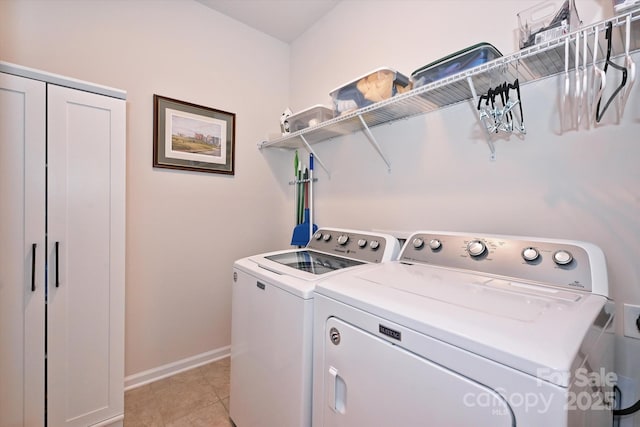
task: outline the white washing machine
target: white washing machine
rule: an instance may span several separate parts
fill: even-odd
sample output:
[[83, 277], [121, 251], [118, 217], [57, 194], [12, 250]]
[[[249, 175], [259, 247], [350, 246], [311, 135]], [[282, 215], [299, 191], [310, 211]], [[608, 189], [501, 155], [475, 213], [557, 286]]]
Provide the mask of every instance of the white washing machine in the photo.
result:
[[396, 258], [400, 249], [398, 239], [386, 234], [363, 231], [324, 228], [317, 231], [304, 249], [286, 250], [253, 256], [236, 261], [233, 269], [231, 370], [230, 393], [230, 417], [237, 427], [305, 427], [311, 425], [313, 291], [317, 282], [368, 263], [378, 263]]
[[608, 297], [608, 285], [604, 253], [594, 245], [581, 242], [518, 237], [418, 231], [404, 245], [398, 261], [362, 267], [319, 283], [315, 290], [314, 329], [313, 427], [403, 426], [492, 427], [611, 426], [613, 390], [613, 304]]

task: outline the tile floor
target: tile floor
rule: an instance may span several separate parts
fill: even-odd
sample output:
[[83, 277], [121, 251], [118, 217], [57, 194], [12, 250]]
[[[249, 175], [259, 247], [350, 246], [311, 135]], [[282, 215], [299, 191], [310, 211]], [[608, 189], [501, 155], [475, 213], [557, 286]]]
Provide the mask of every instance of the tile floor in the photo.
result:
[[125, 392], [125, 412], [124, 427], [232, 427], [228, 412], [229, 402], [229, 390], [230, 358], [228, 357]]

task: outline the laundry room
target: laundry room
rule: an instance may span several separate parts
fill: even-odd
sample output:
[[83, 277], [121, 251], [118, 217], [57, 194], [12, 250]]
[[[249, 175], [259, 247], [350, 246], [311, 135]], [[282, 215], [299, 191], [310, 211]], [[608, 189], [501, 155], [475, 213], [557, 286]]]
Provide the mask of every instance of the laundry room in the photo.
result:
[[[0, 389], [0, 426], [187, 425], [285, 426], [284, 418], [267, 418], [280, 407], [278, 389], [260, 405], [261, 381], [282, 364], [288, 326], [300, 326], [300, 371], [306, 388], [297, 394], [298, 426], [363, 425], [353, 417], [359, 402], [332, 346], [313, 354], [324, 345], [357, 345], [362, 369], [381, 363], [393, 383], [395, 365], [415, 366], [415, 381], [436, 377], [458, 400], [442, 403], [439, 417], [463, 413], [488, 425], [603, 425], [640, 427], [640, 414], [622, 411], [640, 400], [640, 149], [640, 85], [636, 80], [636, 64], [640, 62], [640, 3], [636, 0], [550, 0], [542, 14], [539, 0], [0, 0], [0, 77], [47, 82], [34, 115], [53, 117], [59, 88], [91, 92], [120, 101], [118, 107], [73, 96], [65, 108], [70, 115], [83, 105], [82, 120], [89, 128], [68, 138], [100, 141], [120, 135], [119, 151], [98, 151], [88, 144], [81, 152], [36, 150], [40, 168], [30, 167], [31, 145], [11, 149], [9, 123], [33, 105], [9, 110], [9, 100], [21, 90], [0, 79], [0, 210], [1, 252], [16, 255], [0, 264], [0, 348], [19, 349], [0, 356], [0, 375], [9, 379]], [[451, 294], [434, 297], [423, 307], [402, 295], [423, 295], [408, 285], [394, 294], [395, 278], [417, 281], [435, 261], [425, 253], [447, 254], [452, 242], [465, 249], [441, 265], [459, 282], [469, 268], [492, 279], [488, 286], [503, 299], [481, 296], [449, 313], [491, 311], [507, 320], [501, 324], [481, 320], [450, 339], [430, 328], [465, 327], [436, 313]], [[591, 394], [573, 394], [579, 413], [605, 413], [607, 418], [574, 418], [556, 404], [581, 377], [564, 382], [556, 377], [565, 361], [575, 376], [577, 359], [559, 361], [566, 344], [569, 353], [608, 354], [607, 373], [593, 366], [599, 355], [581, 361], [606, 382], [599, 406]], [[170, 119], [171, 114], [212, 124], [214, 136], [171, 133], [210, 146], [212, 162], [172, 154]], [[66, 294], [65, 284], [75, 279], [65, 259], [87, 263], [82, 278], [111, 265], [108, 276], [121, 282], [115, 291]], [[79, 348], [84, 340], [112, 360], [86, 364], [85, 350], [64, 356], [68, 375], [55, 375], [58, 335]], [[267, 293], [278, 282], [303, 289], [273, 297], [274, 306], [252, 306], [238, 282]], [[568, 8], [563, 25], [533, 42], [522, 35], [543, 18]], [[26, 142], [38, 133], [51, 142], [65, 127], [44, 123], [12, 127]], [[536, 285], [568, 271], [575, 272], [550, 303]], [[499, 257], [513, 246], [516, 253], [504, 256], [531, 271], [552, 258], [550, 272], [523, 278]], [[418, 72], [443, 63], [462, 64], [459, 58], [481, 59], [420, 83]], [[389, 353], [400, 336], [412, 356], [431, 349], [429, 369], [408, 355]], [[530, 418], [515, 398], [541, 397], [531, 413], [544, 409], [558, 418]], [[66, 247], [68, 237], [108, 241], [98, 252]], [[294, 264], [326, 266], [326, 281], [308, 272], [284, 274], [281, 269]], [[98, 169], [117, 196], [99, 197], [90, 174]], [[56, 330], [57, 302], [76, 308], [64, 330]], [[54, 411], [56, 389], [72, 391], [67, 415]], [[27, 219], [35, 206], [46, 216], [32, 241]], [[595, 335], [591, 323], [605, 331], [597, 351], [584, 346]], [[353, 84], [361, 98], [341, 104], [341, 90]], [[533, 307], [512, 296], [522, 292], [542, 305], [534, 322]], [[283, 308], [291, 295], [301, 299], [299, 317]], [[235, 417], [233, 387], [256, 386], [245, 402], [237, 392]], [[369, 95], [359, 86], [370, 76], [384, 76]], [[340, 293], [342, 269], [362, 272], [345, 279], [353, 293]], [[96, 403], [118, 407], [106, 415], [88, 416]], [[68, 181], [53, 170], [58, 165], [75, 165]], [[380, 341], [365, 341], [365, 325], [374, 324]], [[108, 381], [95, 372], [119, 358]], [[374, 283], [381, 298], [360, 293], [365, 283]], [[27, 189], [37, 178], [47, 190], [36, 194]], [[388, 402], [411, 412], [410, 398]], [[330, 246], [335, 252], [317, 261], [309, 259]], [[78, 204], [54, 202], [60, 194], [74, 197]], [[326, 328], [328, 344], [316, 341], [318, 328]], [[311, 307], [316, 280], [322, 305]], [[43, 371], [22, 382], [33, 363]], [[242, 329], [259, 341], [236, 341]], [[553, 379], [544, 379], [539, 366], [551, 367]], [[25, 282], [25, 290], [9, 291], [14, 281]], [[96, 329], [96, 339], [88, 326], [114, 318]], [[501, 403], [480, 408], [482, 397]], [[453, 348], [466, 348], [464, 355], [446, 355]], [[25, 409], [36, 388], [35, 409]], [[41, 357], [21, 351], [34, 345]], [[448, 425], [466, 425], [462, 414]], [[543, 386], [523, 381], [528, 373]], [[55, 230], [66, 214], [65, 232]], [[506, 282], [522, 279], [517, 291]], [[353, 314], [370, 310], [371, 319]], [[541, 327], [529, 334], [522, 325]], [[484, 268], [487, 259], [500, 269]]]

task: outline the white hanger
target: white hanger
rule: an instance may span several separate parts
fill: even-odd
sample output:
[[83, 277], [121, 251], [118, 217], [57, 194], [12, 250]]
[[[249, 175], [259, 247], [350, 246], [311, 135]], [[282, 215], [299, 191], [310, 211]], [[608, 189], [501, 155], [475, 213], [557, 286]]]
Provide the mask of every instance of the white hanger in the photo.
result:
[[588, 80], [589, 75], [588, 70], [588, 30], [583, 30], [583, 61], [582, 74], [583, 72], [582, 80], [582, 90], [580, 98], [579, 113], [579, 117], [582, 117], [584, 108], [586, 111], [587, 119], [585, 122], [588, 130], [589, 126], [589, 121], [590, 113], [588, 99]]
[[576, 32], [575, 49], [575, 58], [574, 62], [575, 70], [575, 89], [574, 97], [575, 101], [574, 104], [576, 119], [576, 129], [579, 129], [581, 114], [581, 99], [582, 93], [580, 71], [580, 32]]
[[564, 78], [564, 84], [561, 97], [561, 121], [563, 124], [566, 119], [567, 113], [569, 109], [569, 100], [570, 88], [569, 65], [569, 50], [570, 41], [568, 36], [565, 40], [565, 55]]
[[628, 78], [625, 87], [619, 95], [619, 105], [620, 109], [619, 111], [620, 117], [622, 117], [630, 91], [635, 81], [636, 73], [636, 66], [629, 53], [630, 47], [631, 18], [629, 14], [626, 19], [625, 44], [625, 64], [628, 74]]

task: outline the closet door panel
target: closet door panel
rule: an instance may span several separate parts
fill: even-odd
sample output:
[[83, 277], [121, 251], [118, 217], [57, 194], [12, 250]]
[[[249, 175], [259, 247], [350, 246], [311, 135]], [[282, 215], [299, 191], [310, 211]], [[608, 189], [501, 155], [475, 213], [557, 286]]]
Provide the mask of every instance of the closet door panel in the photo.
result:
[[50, 85], [48, 89], [48, 157], [49, 161], [48, 202], [49, 299], [48, 316], [48, 409], [50, 426], [85, 426], [122, 414], [124, 279], [124, 179], [125, 168], [124, 161], [124, 101], [84, 92]]
[[44, 424], [44, 318], [45, 200], [45, 83], [7, 74], [0, 73], [0, 351], [0, 426], [40, 426]]

